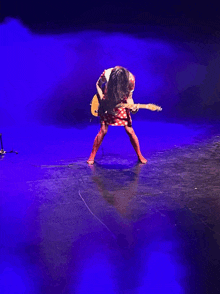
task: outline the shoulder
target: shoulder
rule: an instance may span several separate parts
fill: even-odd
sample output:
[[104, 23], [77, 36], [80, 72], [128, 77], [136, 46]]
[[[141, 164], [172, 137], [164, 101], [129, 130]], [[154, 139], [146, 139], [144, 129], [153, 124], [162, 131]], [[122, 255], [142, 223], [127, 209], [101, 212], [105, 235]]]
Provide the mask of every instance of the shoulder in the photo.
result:
[[106, 79], [109, 80], [110, 75], [113, 69], [114, 68], [109, 68], [104, 70], [104, 74]]
[[129, 74], [129, 89], [130, 91], [134, 90], [135, 84], [135, 77], [130, 71]]
[[114, 68], [113, 67], [111, 68], [105, 69], [105, 72], [111, 72]]
[[129, 73], [129, 82], [131, 80], [135, 81], [135, 77], [130, 71]]

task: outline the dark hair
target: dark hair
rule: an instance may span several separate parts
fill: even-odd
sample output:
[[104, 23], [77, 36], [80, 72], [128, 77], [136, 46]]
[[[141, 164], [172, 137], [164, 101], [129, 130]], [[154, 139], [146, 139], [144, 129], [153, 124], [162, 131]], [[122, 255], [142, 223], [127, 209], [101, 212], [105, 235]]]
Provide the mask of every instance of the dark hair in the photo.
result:
[[117, 66], [112, 70], [112, 71], [110, 75], [109, 80], [107, 84], [107, 95], [106, 106], [106, 110], [111, 113], [116, 105], [122, 102], [125, 97], [128, 97], [129, 93], [129, 71], [123, 67]]

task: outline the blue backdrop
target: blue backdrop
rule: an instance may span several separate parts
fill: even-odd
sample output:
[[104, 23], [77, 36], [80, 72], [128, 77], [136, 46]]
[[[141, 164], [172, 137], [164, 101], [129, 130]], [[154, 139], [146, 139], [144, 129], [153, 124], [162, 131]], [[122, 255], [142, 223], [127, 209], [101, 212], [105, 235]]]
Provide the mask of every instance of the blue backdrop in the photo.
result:
[[[134, 101], [140, 103], [153, 103], [163, 106], [163, 111], [159, 118], [169, 120], [175, 119], [208, 118], [216, 118], [219, 114], [218, 108], [219, 104], [220, 78], [219, 54], [220, 46], [217, 42], [217, 36], [208, 36], [211, 41], [207, 42], [207, 35], [201, 42], [179, 37], [170, 38], [165, 32], [158, 34], [158, 28], [146, 26], [146, 32], [140, 36], [134, 32], [107, 32], [95, 30], [82, 30], [69, 33], [38, 34], [33, 32], [18, 19], [7, 18], [0, 26], [1, 42], [1, 80], [0, 95], [1, 99], [0, 122], [2, 126], [24, 125], [29, 124], [53, 125], [67, 127], [88, 124], [91, 117], [89, 104], [96, 91], [95, 84], [99, 76], [104, 69], [117, 65], [121, 65], [129, 69], [136, 76], [136, 86], [134, 94]], [[154, 114], [148, 111], [139, 111], [136, 119], [158, 119]]]

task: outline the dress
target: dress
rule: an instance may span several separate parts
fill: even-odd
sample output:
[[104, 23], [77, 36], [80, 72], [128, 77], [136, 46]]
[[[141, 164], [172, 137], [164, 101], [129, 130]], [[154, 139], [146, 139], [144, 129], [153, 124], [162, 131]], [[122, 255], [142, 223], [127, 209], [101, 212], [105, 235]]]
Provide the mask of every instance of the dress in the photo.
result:
[[[113, 126], [131, 126], [132, 124], [132, 118], [131, 120], [130, 110], [124, 107], [119, 107], [121, 108], [114, 108], [114, 110], [115, 114], [105, 113], [101, 115], [100, 114], [100, 118], [101, 124], [105, 123], [105, 124]], [[104, 99], [106, 99], [106, 88], [111, 72], [114, 68], [111, 68], [104, 70], [97, 82], [97, 83], [102, 90], [104, 94], [103, 100]], [[129, 72], [129, 90], [130, 90], [129, 94], [133, 92], [135, 87], [135, 78], [133, 74]], [[127, 96], [122, 102], [122, 103], [126, 103], [128, 98]]]

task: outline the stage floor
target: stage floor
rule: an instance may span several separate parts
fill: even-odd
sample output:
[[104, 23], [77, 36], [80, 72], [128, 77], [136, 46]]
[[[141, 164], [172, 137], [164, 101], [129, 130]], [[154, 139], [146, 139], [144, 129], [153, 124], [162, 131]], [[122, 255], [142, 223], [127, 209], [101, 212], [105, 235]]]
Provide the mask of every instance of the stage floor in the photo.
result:
[[111, 127], [103, 142], [93, 166], [87, 165], [86, 161], [90, 153], [94, 138], [98, 130], [98, 125], [91, 125], [84, 128], [61, 129], [53, 127], [4, 128], [1, 131], [5, 151], [16, 150], [19, 154], [7, 153], [0, 158], [1, 196], [1, 285], [1, 294], [17, 293], [46, 294], [52, 293], [97, 294], [120, 294], [165, 293], [184, 294], [219, 293], [220, 257], [220, 145], [219, 126], [212, 124], [189, 125], [157, 122], [134, 122], [134, 128], [139, 138], [143, 155], [149, 160], [146, 165], [139, 164], [123, 127], [119, 128]]

